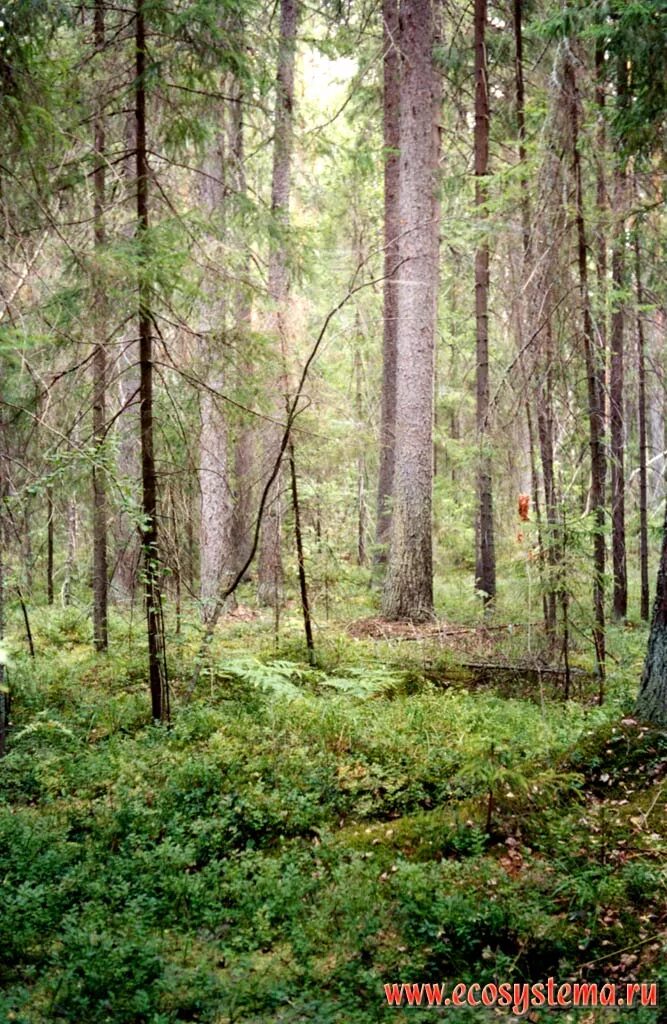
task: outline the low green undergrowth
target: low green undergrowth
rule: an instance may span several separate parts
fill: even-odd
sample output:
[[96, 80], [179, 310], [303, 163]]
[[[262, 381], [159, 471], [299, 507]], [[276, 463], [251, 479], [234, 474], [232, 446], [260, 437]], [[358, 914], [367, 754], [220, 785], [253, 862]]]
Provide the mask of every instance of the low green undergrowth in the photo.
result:
[[[170, 730], [147, 725], [141, 651], [117, 648], [105, 659], [93, 658], [76, 624], [46, 624], [39, 632], [40, 655], [33, 661], [16, 652], [9, 676], [15, 698], [9, 752], [0, 764], [0, 1020], [37, 1024], [174, 1024], [178, 1022], [360, 1022], [413, 1019], [414, 1011], [387, 1008], [382, 985], [395, 981], [656, 977], [664, 957], [665, 904], [663, 771], [666, 741], [626, 720], [634, 684], [619, 678], [604, 708], [527, 700], [433, 685], [427, 666], [356, 646], [354, 656], [334, 637], [316, 668], [261, 644], [222, 644], [194, 699], [187, 704], [175, 665], [174, 721]], [[188, 637], [182, 639], [181, 680], [188, 680]], [[641, 1010], [632, 1017], [639, 1024], [659, 1018]], [[461, 1011], [457, 1020], [482, 1019], [480, 1011]]]

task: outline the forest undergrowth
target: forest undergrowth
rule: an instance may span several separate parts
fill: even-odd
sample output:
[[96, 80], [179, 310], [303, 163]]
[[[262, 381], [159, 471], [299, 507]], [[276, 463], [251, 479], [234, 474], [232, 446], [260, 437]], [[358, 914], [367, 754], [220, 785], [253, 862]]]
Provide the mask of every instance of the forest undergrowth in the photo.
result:
[[[376, 619], [352, 623], [337, 610], [317, 629], [315, 664], [308, 664], [295, 609], [286, 616], [276, 641], [271, 622], [242, 606], [219, 625], [207, 666], [191, 699], [187, 694], [200, 631], [186, 624], [171, 640], [172, 727], [146, 725], [144, 638], [129, 618], [113, 617], [111, 651], [103, 660], [91, 651], [89, 618], [77, 608], [35, 611], [32, 624], [36, 658], [27, 656], [17, 618], [8, 643], [13, 710], [7, 756], [0, 763], [0, 876], [0, 1020], [34, 1024], [173, 1024], [177, 1022], [355, 1022], [414, 1020], [420, 1009], [387, 1007], [383, 985], [392, 982], [566, 980], [666, 982], [667, 877], [665, 859], [667, 736], [638, 725], [631, 716], [645, 640], [643, 629], [610, 630], [610, 673], [605, 704], [597, 707], [588, 651], [582, 640], [571, 652], [583, 680], [567, 702], [553, 679], [537, 687], [533, 676], [474, 677], [464, 664], [527, 662], [526, 627], [498, 617], [491, 623], [383, 638]], [[556, 1011], [563, 1020], [658, 1022], [660, 1009]], [[498, 1018], [499, 1009], [423, 1010], [462, 1022]], [[536, 626], [530, 640], [533, 663], [543, 641]], [[531, 1009], [526, 1020], [546, 1020], [549, 1013]]]

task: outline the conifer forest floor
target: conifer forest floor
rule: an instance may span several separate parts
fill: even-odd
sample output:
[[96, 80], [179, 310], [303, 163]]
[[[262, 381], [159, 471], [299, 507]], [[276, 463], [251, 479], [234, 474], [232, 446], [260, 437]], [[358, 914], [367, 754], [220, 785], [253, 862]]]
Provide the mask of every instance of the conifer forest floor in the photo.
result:
[[[0, 1020], [22, 1024], [150, 1024], [260, 1022], [342, 1024], [447, 1019], [460, 1023], [501, 1019], [656, 1022], [664, 1019], [667, 977], [667, 874], [665, 867], [667, 736], [638, 724], [631, 714], [645, 648], [645, 630], [636, 625], [612, 631], [605, 703], [599, 707], [586, 643], [573, 641], [570, 700], [563, 700], [563, 675], [547, 672], [541, 625], [498, 615], [487, 624], [391, 627], [356, 605], [336, 608], [317, 628], [314, 664], [306, 659], [296, 606], [288, 610], [276, 639], [271, 619], [247, 604], [222, 620], [193, 697], [187, 693], [201, 629], [186, 622], [168, 634], [173, 719], [169, 728], [150, 725], [141, 618], [113, 616], [111, 652], [101, 657], [91, 650], [89, 617], [81, 608], [34, 610], [35, 659], [27, 655], [16, 618], [9, 644], [12, 726], [0, 771]], [[658, 982], [663, 1008], [529, 1010], [387, 1006], [385, 983], [546, 981], [549, 976], [565, 981]]]

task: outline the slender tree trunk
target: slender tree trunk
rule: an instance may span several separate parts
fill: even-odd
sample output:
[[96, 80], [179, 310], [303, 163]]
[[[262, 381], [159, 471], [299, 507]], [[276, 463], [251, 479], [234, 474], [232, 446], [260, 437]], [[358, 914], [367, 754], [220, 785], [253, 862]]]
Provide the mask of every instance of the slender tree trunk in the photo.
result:
[[50, 484], [47, 488], [47, 602], [50, 607], [54, 602], [54, 522], [53, 491]]
[[74, 569], [78, 536], [78, 511], [76, 502], [73, 499], [68, 504], [68, 544], [62, 593], [62, 603], [65, 608], [71, 605], [72, 577]]
[[[610, 338], [610, 376], [609, 380], [610, 420], [611, 503], [613, 589], [613, 611], [615, 620], [624, 620], [627, 614], [627, 580], [625, 526], [625, 494], [624, 461], [625, 427], [624, 419], [624, 316], [622, 292], [624, 284], [625, 243], [624, 227], [621, 222], [617, 228], [612, 254], [612, 283], [614, 294]], [[617, 169], [615, 176], [616, 210], [621, 210], [625, 203], [624, 173]]]
[[[228, 584], [233, 574], [231, 539], [233, 508], [229, 479], [227, 417], [219, 401], [208, 390], [203, 393], [201, 400], [200, 457], [201, 513], [200, 548], [200, 593], [203, 621], [207, 622], [216, 602], [220, 590]], [[222, 391], [223, 379], [219, 377], [209, 378], [209, 385], [217, 391]]]
[[[366, 516], [366, 481], [367, 477], [366, 466], [365, 445], [363, 439], [363, 406], [362, 383], [362, 358], [360, 349], [357, 345], [354, 358], [355, 372], [355, 415], [360, 442], [359, 453], [357, 459], [357, 565], [366, 566], [366, 537], [367, 533]], [[356, 332], [360, 334], [360, 327], [358, 323]]]
[[636, 713], [639, 718], [660, 727], [667, 727], [667, 503], [666, 505], [660, 562], [647, 651], [636, 709]]
[[[525, 262], [528, 258], [530, 247], [530, 206], [528, 180], [525, 170], [526, 156], [525, 96], [523, 68], [522, 0], [513, 0], [513, 8], [515, 83], [515, 91], [519, 162], [522, 169], [521, 178], [521, 210], [522, 232], [522, 247]], [[488, 81], [487, 84], [487, 103], [488, 101]]]
[[137, 239], [139, 251], [138, 312], [140, 379], [140, 419], [141, 439], [144, 587], [148, 647], [149, 679], [153, 720], [157, 722], [168, 720], [169, 711], [166, 668], [159, 582], [159, 559], [157, 517], [157, 484], [154, 451], [153, 412], [153, 365], [150, 285], [146, 269], [146, 234], [148, 230], [148, 173], [146, 130], [146, 55], [145, 0], [137, 0], [135, 14], [136, 104], [136, 185]]
[[306, 642], [310, 661], [313, 662], [314, 646], [311, 617], [305, 569], [305, 563], [301, 524], [294, 450], [293, 444], [289, 442], [289, 459], [293, 510], [295, 529], [295, 534], [300, 592]]
[[[139, 412], [140, 394], [138, 342], [136, 338], [136, 322], [132, 316], [133, 309], [128, 302], [125, 312], [129, 319], [127, 327], [122, 331], [118, 346], [119, 352], [117, 364], [119, 413], [117, 421], [117, 469], [119, 481], [126, 493], [128, 501], [140, 506], [139, 485], [141, 471], [136, 439], [140, 431]], [[141, 557], [141, 544], [133, 517], [127, 508], [121, 507], [114, 518], [113, 528], [114, 544], [114, 558], [109, 587], [115, 599], [128, 603], [134, 600]], [[136, 120], [135, 111], [129, 111], [124, 127], [125, 145], [125, 157], [122, 163], [126, 217], [122, 233], [129, 247], [135, 231], [135, 211], [129, 207], [135, 200]]]
[[553, 389], [553, 343], [551, 322], [549, 318], [545, 327], [544, 361], [545, 359], [544, 383], [539, 392], [537, 414], [545, 503], [547, 542], [546, 546], [549, 575], [549, 583], [546, 595], [546, 610], [545, 625], [550, 636], [554, 637], [556, 628], [556, 600], [555, 577], [558, 560], [558, 517], [554, 463], [554, 439], [552, 395]]
[[[93, 624], [94, 646], [100, 652], [108, 647], [107, 612], [108, 571], [107, 564], [107, 517], [105, 476], [101, 458], [104, 442], [106, 423], [106, 325], [104, 288], [99, 284], [99, 268], [96, 272], [98, 279], [95, 291], [95, 330], [97, 335], [93, 363], [93, 435], [94, 457], [92, 477], [93, 495]], [[94, 185], [94, 237], [96, 253], [100, 256], [105, 243], [104, 207], [105, 201], [105, 127], [101, 96], [94, 124], [94, 145], [96, 165], [93, 173]], [[94, 41], [97, 60], [101, 60], [105, 42], [105, 19], [104, 0], [96, 0], [94, 15]]]
[[605, 523], [604, 488], [606, 469], [603, 432], [602, 394], [595, 342], [588, 281], [586, 232], [585, 228], [583, 184], [579, 143], [579, 96], [572, 57], [568, 52], [565, 57], [563, 70], [569, 103], [571, 157], [575, 191], [575, 212], [578, 268], [583, 340], [587, 379], [590, 457], [591, 455], [591, 507], [594, 513], [595, 529], [593, 549], [594, 597], [594, 639], [600, 704], [604, 698], [605, 658], [605, 585], [604, 581], [605, 559], [604, 527]]
[[639, 457], [639, 502], [640, 524], [640, 571], [641, 591], [640, 612], [642, 620], [648, 620], [649, 616], [648, 538], [648, 494], [647, 449], [646, 386], [645, 345], [643, 316], [642, 312], [643, 294], [639, 235], [635, 234], [634, 244], [636, 295], [637, 299], [638, 395]]
[[[293, 139], [294, 82], [297, 19], [297, 0], [280, 0], [280, 37], [276, 85], [271, 207], [279, 236], [272, 242], [269, 258], [269, 297], [272, 307], [270, 330], [279, 343], [281, 375], [276, 388], [281, 400], [276, 402], [277, 418], [284, 413], [284, 397], [288, 388], [287, 372], [288, 308], [289, 283], [286, 234], [289, 227], [289, 212]], [[258, 564], [258, 600], [264, 604], [277, 604], [283, 580], [281, 552], [282, 517], [281, 512], [281, 475], [279, 471], [272, 486], [262, 522]], [[266, 472], [274, 464], [280, 443], [281, 429], [272, 425], [266, 432], [265, 447]]]
[[396, 407], [396, 374], [397, 290], [396, 269], [399, 258], [399, 238], [401, 229], [398, 204], [400, 163], [399, 158], [400, 82], [399, 20], [398, 0], [383, 0], [383, 106], [384, 160], [384, 251], [383, 316], [383, 371], [381, 397], [381, 412], [375, 561], [385, 564], [391, 529], [391, 514], [395, 453]]
[[399, 198], [400, 235], [397, 320], [396, 433], [393, 512], [389, 563], [383, 598], [383, 615], [392, 620], [426, 621], [434, 616], [432, 544], [433, 424], [435, 309], [438, 276], [437, 189], [438, 139], [436, 105], [439, 89], [433, 64], [434, 18], [431, 0], [402, 0], [400, 12], [402, 67], [400, 110], [400, 175]]
[[[625, 283], [625, 236], [626, 178], [625, 160], [617, 144], [614, 155], [615, 164], [614, 175], [615, 207], [618, 219], [616, 226], [612, 256], [612, 284], [614, 292], [610, 344], [611, 355], [610, 370], [610, 426], [611, 492], [613, 591], [613, 612], [616, 620], [624, 620], [627, 614], [627, 575], [626, 558], [624, 453], [625, 435], [624, 392], [624, 298], [622, 293]], [[627, 94], [627, 74], [625, 58], [619, 58], [617, 81], [618, 103], [624, 107]]]
[[608, 268], [607, 251], [606, 224], [608, 212], [608, 201], [605, 165], [607, 154], [606, 120], [605, 115], [606, 98], [605, 87], [605, 55], [603, 42], [599, 41], [595, 48], [595, 98], [597, 110], [597, 128], [596, 135], [597, 151], [595, 163], [596, 175], [596, 263], [598, 300], [597, 334], [599, 339], [598, 346], [598, 361], [602, 402], [601, 413], [604, 430], [608, 419], [606, 375], [607, 347], [607, 272]]
[[[493, 600], [496, 590], [496, 578], [491, 465], [491, 459], [487, 450], [489, 423], [488, 293], [489, 287], [489, 245], [486, 236], [478, 245], [475, 257], [476, 370], [476, 419], [478, 451], [477, 487], [478, 505], [476, 531], [476, 562], [475, 589], [483, 593], [485, 604]], [[488, 74], [485, 37], [487, 10], [487, 0], [475, 0], [474, 17], [475, 52], [475, 204], [480, 222], [486, 222], [487, 186], [490, 114], [488, 88]]]

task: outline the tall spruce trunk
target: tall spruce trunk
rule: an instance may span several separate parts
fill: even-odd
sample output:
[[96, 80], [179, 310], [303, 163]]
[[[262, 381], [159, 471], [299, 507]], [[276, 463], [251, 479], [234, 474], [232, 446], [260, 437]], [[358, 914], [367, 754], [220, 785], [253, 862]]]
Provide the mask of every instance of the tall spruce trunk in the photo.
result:
[[146, 130], [146, 36], [144, 0], [137, 0], [135, 14], [136, 197], [138, 260], [138, 313], [140, 380], [140, 413], [143, 527], [142, 532], [144, 592], [147, 632], [149, 679], [153, 720], [157, 722], [168, 720], [169, 708], [159, 578], [159, 560], [157, 514], [157, 483], [154, 450], [153, 411], [153, 358], [152, 347], [151, 292], [146, 265], [146, 236], [149, 224], [148, 209], [148, 173]]
[[384, 156], [384, 250], [383, 315], [383, 350], [376, 539], [375, 562], [385, 563], [391, 530], [391, 510], [395, 456], [396, 394], [397, 270], [399, 255], [399, 239], [401, 228], [398, 209], [400, 164], [399, 157], [400, 81], [399, 18], [398, 0], [383, 0], [383, 134]]
[[[625, 525], [625, 487], [624, 464], [625, 427], [624, 406], [624, 314], [622, 292], [625, 276], [625, 235], [623, 222], [621, 220], [616, 229], [612, 254], [612, 282], [614, 297], [611, 319], [610, 342], [609, 404], [610, 408], [611, 512], [612, 540], [613, 596], [613, 612], [615, 620], [624, 620], [627, 614], [627, 579]], [[622, 210], [625, 203], [625, 177], [622, 170], [617, 168], [615, 175], [615, 203], [617, 211]]]
[[[277, 400], [273, 409], [276, 420], [283, 418], [287, 391], [288, 311], [289, 280], [286, 236], [289, 226], [289, 211], [292, 167], [296, 33], [298, 13], [296, 0], [280, 0], [280, 34], [276, 84], [271, 209], [276, 223], [277, 237], [271, 241], [268, 277], [269, 300], [272, 307], [268, 331], [278, 341], [281, 372], [276, 388]], [[283, 580], [281, 549], [282, 519], [282, 473], [279, 471], [271, 488], [263, 518], [260, 539], [258, 566], [258, 599], [262, 604], [278, 606]], [[282, 432], [281, 427], [272, 424], [266, 428], [264, 441], [265, 473], [269, 474], [279, 452]]]
[[660, 562], [647, 651], [636, 709], [636, 714], [640, 719], [661, 727], [667, 726], [667, 505], [666, 503]]
[[639, 458], [639, 503], [640, 525], [640, 583], [641, 589], [640, 612], [642, 620], [648, 620], [649, 616], [648, 536], [648, 489], [647, 442], [646, 372], [645, 357], [646, 352], [642, 308], [644, 299], [641, 272], [640, 242], [638, 234], [635, 234], [634, 244], [635, 266], [635, 280], [637, 304], [637, 356], [638, 402]]
[[[205, 388], [200, 399], [200, 454], [199, 458], [200, 510], [200, 596], [203, 622], [207, 624], [215, 607], [219, 592], [227, 586], [233, 573], [232, 534], [233, 507], [229, 451], [229, 431], [226, 411], [219, 396], [224, 390], [226, 375], [224, 371], [226, 332], [226, 303], [219, 295], [220, 286], [208, 287], [205, 279], [201, 333], [201, 356], [205, 366]], [[205, 174], [200, 187], [200, 199], [206, 214], [217, 227], [223, 239], [226, 234], [225, 195], [228, 174], [224, 124], [226, 111], [223, 106], [220, 111], [221, 123], [215, 142], [204, 163]], [[215, 244], [213, 261], [219, 254], [219, 247]]]
[[[476, 420], [478, 455], [477, 480], [476, 559], [475, 589], [483, 593], [485, 603], [492, 601], [496, 592], [496, 579], [491, 462], [488, 450], [489, 408], [488, 296], [489, 286], [489, 246], [486, 235], [478, 245], [475, 256], [476, 379]], [[475, 125], [474, 138], [475, 160], [475, 201], [478, 220], [485, 227], [488, 192], [487, 186], [489, 142], [489, 120], [490, 116], [485, 35], [486, 30], [487, 0], [475, 0], [474, 13], [475, 75]]]
[[[106, 423], [106, 379], [107, 373], [105, 299], [104, 287], [99, 282], [99, 266], [96, 270], [94, 325], [96, 335], [93, 363], [93, 438], [94, 456], [92, 477], [93, 497], [93, 638], [96, 651], [106, 650], [108, 645], [107, 606], [108, 577], [107, 556], [107, 512], [105, 476], [102, 460]], [[100, 258], [105, 242], [104, 206], [105, 202], [105, 124], [102, 109], [104, 100], [100, 95], [94, 123], [94, 136], [95, 166], [93, 174], [94, 194], [94, 240], [96, 255]], [[94, 15], [94, 45], [97, 59], [101, 61], [105, 43], [105, 19], [104, 0], [96, 0]]]
[[[622, 293], [625, 283], [625, 213], [627, 202], [626, 162], [617, 142], [614, 154], [614, 185], [617, 220], [612, 255], [612, 282], [614, 297], [611, 321], [610, 352], [610, 438], [613, 593], [613, 611], [615, 620], [624, 620], [627, 614], [627, 571], [626, 560], [624, 455], [625, 433], [624, 398], [624, 298]], [[617, 82], [618, 103], [622, 108], [627, 104], [627, 71], [625, 57], [618, 59]]]
[[435, 317], [438, 273], [437, 186], [438, 133], [435, 103], [439, 92], [433, 61], [435, 26], [431, 0], [402, 0], [400, 11], [400, 42], [402, 61], [400, 104], [400, 162], [399, 211], [400, 225], [397, 321], [396, 431], [393, 512], [389, 562], [383, 597], [383, 615], [392, 620], [426, 621], [434, 617], [432, 542], [433, 418]]
[[605, 514], [604, 496], [606, 468], [603, 423], [603, 401], [600, 372], [596, 350], [588, 280], [586, 230], [585, 226], [583, 185], [579, 139], [580, 100], [572, 56], [567, 50], [563, 64], [563, 74], [568, 104], [571, 156], [575, 195], [575, 221], [579, 293], [587, 382], [589, 441], [591, 468], [591, 487], [590, 502], [594, 517], [593, 562], [593, 588], [594, 622], [593, 631], [600, 704], [604, 698], [605, 660], [605, 540], [604, 536]]
[[[233, 511], [232, 540], [236, 572], [246, 563], [252, 544], [253, 516], [253, 482], [255, 474], [255, 432], [254, 425], [245, 417], [240, 424], [234, 441], [234, 468], [235, 498]], [[232, 84], [232, 98], [230, 106], [229, 133], [229, 146], [232, 182], [238, 198], [243, 202], [247, 192], [245, 157], [243, 109], [243, 91], [241, 81], [234, 76]], [[235, 289], [234, 304], [234, 322], [236, 342], [239, 353], [237, 368], [240, 383], [245, 384], [253, 375], [252, 361], [248, 353], [252, 315], [250, 293], [245, 283], [241, 282]], [[246, 251], [243, 263], [244, 277], [249, 271], [249, 259]], [[240, 238], [238, 243], [242, 248], [247, 245], [245, 239]], [[239, 34], [244, 30], [241, 24]]]

